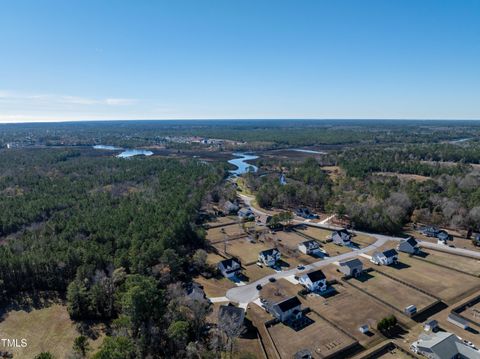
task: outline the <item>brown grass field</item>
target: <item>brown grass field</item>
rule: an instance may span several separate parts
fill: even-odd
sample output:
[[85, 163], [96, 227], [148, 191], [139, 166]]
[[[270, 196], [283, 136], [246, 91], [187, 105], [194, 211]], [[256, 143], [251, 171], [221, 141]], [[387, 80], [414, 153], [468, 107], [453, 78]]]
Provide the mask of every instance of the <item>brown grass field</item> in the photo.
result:
[[436, 263], [452, 268], [459, 270], [478, 276], [480, 275], [480, 260], [444, 252], [425, 248], [421, 251], [427, 254], [424, 259], [431, 262]]
[[228, 241], [226, 246], [227, 254], [224, 253], [225, 246], [223, 242], [218, 243], [214, 244], [214, 246], [218, 252], [227, 257], [233, 256], [239, 258], [242, 264], [246, 264], [251, 263], [257, 261], [259, 252], [268, 249], [272, 248], [273, 246], [266, 243], [263, 243], [258, 240], [253, 243], [249, 242], [247, 238], [242, 238]]
[[223, 227], [212, 228], [207, 231], [207, 235], [206, 237], [210, 242], [214, 242], [222, 240], [224, 240], [226, 235], [228, 240], [229, 237], [238, 236], [246, 233], [240, 225], [236, 224], [232, 224], [232, 225], [223, 226]]
[[457, 301], [474, 290], [480, 288], [480, 280], [472, 276], [460, 273], [420, 260], [411, 258], [403, 253], [400, 253], [399, 260], [401, 264], [399, 267], [385, 266], [378, 267], [377, 269], [387, 273], [408, 283], [424, 290], [439, 297], [443, 300], [447, 302]]
[[309, 349], [316, 358], [321, 358], [336, 353], [354, 343], [353, 339], [347, 336], [311, 311], [307, 316], [315, 322], [297, 332], [290, 328], [282, 324], [277, 324], [267, 329], [268, 330], [274, 342], [276, 347], [280, 354], [281, 358], [293, 358], [294, 354], [303, 349]]
[[352, 284], [383, 300], [401, 311], [409, 305], [415, 305], [419, 311], [437, 300], [436, 299], [414, 289], [392, 279], [374, 271], [364, 274], [364, 276], [360, 278], [350, 279]]
[[[319, 296], [309, 296], [307, 300], [307, 305], [311, 308], [339, 326], [357, 339], [362, 345], [367, 346], [371, 345], [383, 339], [375, 331], [377, 322], [388, 315], [395, 314], [393, 310], [379, 303], [367, 295], [356, 289], [348, 285], [334, 285], [337, 292], [336, 294], [326, 298]], [[368, 324], [373, 330], [374, 335], [368, 336], [359, 332], [358, 328], [364, 324]]]
[[[55, 304], [48, 307], [40, 309], [34, 309], [28, 312], [21, 310], [8, 312], [2, 319], [0, 323], [0, 332], [2, 338], [25, 338], [27, 341], [27, 348], [10, 348], [7, 350], [14, 354], [14, 359], [31, 359], [36, 355], [43, 351], [49, 351], [57, 358], [66, 358], [71, 352], [74, 339], [80, 335], [74, 323], [70, 318], [65, 305]], [[96, 340], [90, 340], [89, 343], [93, 351], [99, 347], [104, 337], [101, 333]]]
[[297, 230], [315, 239], [320, 241], [324, 241], [331, 235], [332, 231], [323, 229], [316, 227], [306, 226], [302, 226], [304, 227], [299, 227]]

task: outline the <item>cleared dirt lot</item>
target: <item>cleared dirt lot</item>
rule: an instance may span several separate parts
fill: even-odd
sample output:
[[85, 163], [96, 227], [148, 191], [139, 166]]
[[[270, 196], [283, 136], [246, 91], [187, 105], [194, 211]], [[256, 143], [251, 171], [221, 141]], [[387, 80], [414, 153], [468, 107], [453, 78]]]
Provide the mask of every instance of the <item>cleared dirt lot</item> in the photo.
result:
[[480, 260], [448, 253], [440, 251], [428, 249], [422, 249], [422, 252], [426, 254], [424, 257], [422, 254], [422, 258], [428, 261], [446, 266], [452, 268], [475, 275], [480, 276]]
[[379, 273], [374, 271], [368, 273], [364, 273], [363, 277], [350, 279], [349, 282], [358, 287], [388, 303], [401, 311], [409, 305], [415, 305], [419, 311], [436, 301], [436, 299], [394, 280]]
[[395, 314], [393, 310], [377, 302], [367, 295], [346, 284], [343, 285], [333, 285], [337, 292], [336, 294], [326, 298], [319, 296], [309, 296], [307, 300], [307, 305], [315, 311], [336, 324], [351, 335], [355, 337], [362, 345], [368, 345], [383, 339], [376, 333], [370, 336], [360, 333], [358, 329], [361, 325], [367, 324], [375, 330], [377, 322], [388, 315]]
[[475, 277], [450, 270], [421, 260], [410, 258], [405, 253], [400, 253], [399, 258], [400, 265], [394, 266], [382, 266], [375, 269], [386, 273], [437, 296], [447, 302], [454, 302], [473, 291], [480, 288], [480, 280]]
[[321, 358], [338, 352], [355, 343], [355, 341], [311, 311], [307, 316], [315, 322], [297, 332], [290, 328], [282, 324], [277, 324], [267, 329], [276, 347], [282, 358], [293, 358], [294, 354], [303, 349], [309, 349], [314, 358]]

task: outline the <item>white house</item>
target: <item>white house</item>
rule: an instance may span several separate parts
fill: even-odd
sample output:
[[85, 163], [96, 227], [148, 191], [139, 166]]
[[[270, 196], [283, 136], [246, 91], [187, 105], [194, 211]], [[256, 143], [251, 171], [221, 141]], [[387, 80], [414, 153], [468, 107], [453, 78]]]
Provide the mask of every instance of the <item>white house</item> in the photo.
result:
[[282, 322], [291, 321], [298, 319], [302, 317], [301, 303], [297, 297], [294, 296], [289, 298], [275, 304], [271, 306], [271, 313], [278, 319]]
[[370, 261], [378, 265], [390, 265], [396, 263], [398, 259], [398, 254], [396, 250], [392, 249], [382, 252], [374, 252]]
[[280, 260], [281, 254], [279, 250], [275, 248], [270, 249], [266, 250], [260, 252], [259, 255], [258, 260], [265, 265], [271, 267], [275, 265], [278, 260]]
[[311, 272], [305, 274], [300, 277], [299, 282], [309, 290], [313, 292], [318, 291], [325, 291], [327, 288], [327, 281], [325, 276], [321, 269]]
[[319, 243], [313, 240], [310, 240], [300, 243], [298, 246], [299, 251], [305, 254], [313, 254], [319, 251], [320, 246]]
[[400, 241], [400, 243], [397, 248], [399, 251], [411, 254], [415, 254], [419, 252], [419, 248], [418, 243], [413, 237], [409, 237], [405, 240]]
[[333, 232], [331, 237], [333, 242], [338, 245], [350, 245], [352, 236], [350, 232], [346, 229], [342, 229]]
[[222, 261], [218, 263], [218, 269], [224, 277], [229, 278], [233, 277], [237, 275], [238, 275], [241, 270], [241, 265], [239, 260], [235, 258], [229, 258], [231, 259], [222, 260]]

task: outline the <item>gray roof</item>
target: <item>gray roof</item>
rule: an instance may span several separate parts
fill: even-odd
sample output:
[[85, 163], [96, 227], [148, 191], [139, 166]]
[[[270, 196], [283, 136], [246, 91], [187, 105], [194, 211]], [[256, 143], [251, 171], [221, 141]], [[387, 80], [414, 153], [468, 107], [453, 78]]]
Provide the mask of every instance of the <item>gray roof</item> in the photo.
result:
[[427, 335], [420, 335], [417, 347], [427, 349], [434, 353], [439, 359], [450, 359], [459, 355], [463, 358], [476, 359], [480, 359], [480, 352], [477, 351], [471, 348], [462, 342], [460, 340], [455, 334], [446, 332], [438, 332], [438, 333]]
[[415, 239], [414, 237], [409, 237], [403, 242], [406, 243], [407, 243], [413, 247], [417, 246], [418, 244], [418, 243]]

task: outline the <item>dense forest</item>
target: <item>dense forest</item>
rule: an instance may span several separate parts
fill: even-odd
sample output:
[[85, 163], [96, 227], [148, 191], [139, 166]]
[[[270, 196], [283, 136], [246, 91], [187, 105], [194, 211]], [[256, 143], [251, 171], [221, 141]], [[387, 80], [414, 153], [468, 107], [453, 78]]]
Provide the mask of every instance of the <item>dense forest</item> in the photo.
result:
[[185, 291], [195, 268], [190, 265], [190, 259], [198, 249], [204, 247], [203, 234], [194, 224], [201, 201], [224, 177], [224, 167], [191, 160], [180, 161], [153, 157], [125, 159], [92, 155], [92, 151], [48, 149], [34, 150], [1, 150], [0, 161], [0, 228], [1, 232], [0, 261], [0, 288], [3, 305], [14, 295], [28, 295], [41, 292], [56, 292], [61, 296], [66, 295], [70, 316], [77, 321], [98, 320], [112, 323], [112, 332], [97, 354], [96, 358], [183, 357], [189, 342], [199, 342], [188, 350], [195, 351], [204, 335], [201, 331], [208, 309], [208, 303], [188, 301]]
[[473, 138], [480, 134], [480, 124], [469, 121], [406, 121], [346, 120], [242, 120], [236, 121], [216, 120], [197, 120], [195, 121], [134, 121], [28, 124], [14, 125], [0, 124], [0, 147], [13, 142], [23, 146], [42, 145], [50, 146], [107, 144], [126, 147], [166, 145], [165, 136], [197, 136], [247, 142], [250, 149], [275, 148], [315, 145], [342, 145], [387, 144], [397, 143], [408, 144], [436, 143]]

